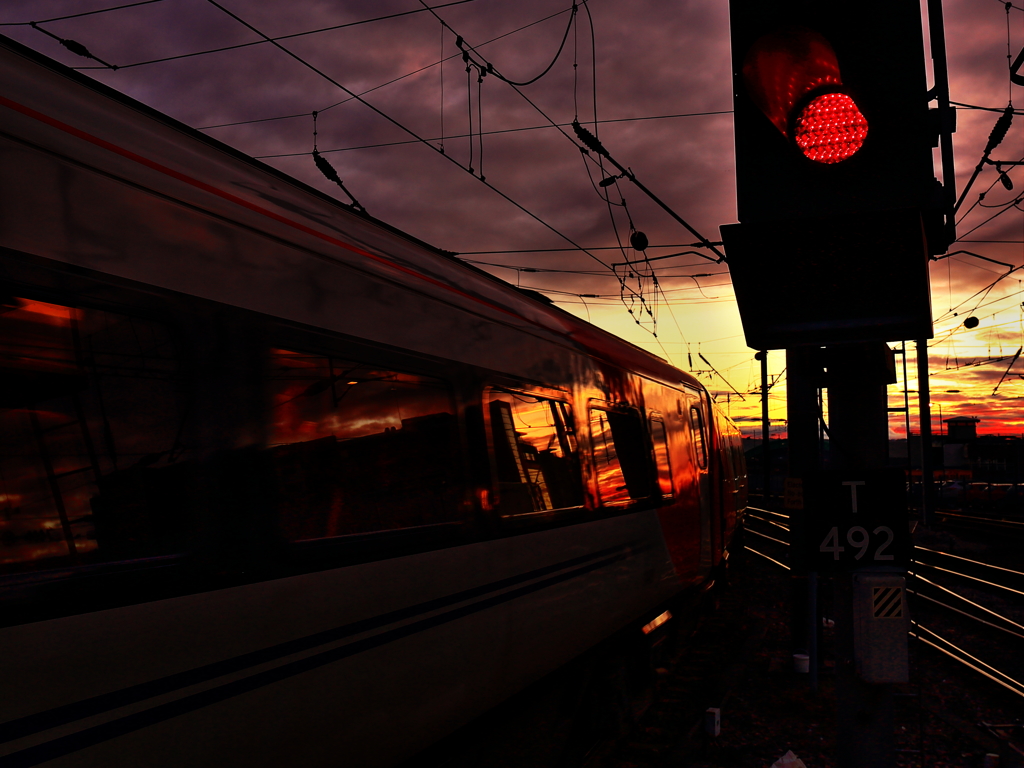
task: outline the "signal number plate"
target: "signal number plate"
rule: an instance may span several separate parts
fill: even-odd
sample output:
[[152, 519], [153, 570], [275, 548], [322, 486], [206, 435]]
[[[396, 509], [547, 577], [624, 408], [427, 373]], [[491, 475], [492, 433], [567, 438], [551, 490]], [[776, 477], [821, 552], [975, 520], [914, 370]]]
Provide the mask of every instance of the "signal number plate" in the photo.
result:
[[[893, 561], [894, 555], [886, 552], [893, 542], [894, 537], [892, 529], [887, 526], [877, 526], [871, 533], [863, 526], [853, 526], [841, 531], [839, 527], [833, 526], [819, 546], [819, 552], [832, 555], [834, 561], [852, 558], [858, 562], [871, 553], [870, 559], [876, 561]], [[849, 550], [850, 554], [842, 557]]]

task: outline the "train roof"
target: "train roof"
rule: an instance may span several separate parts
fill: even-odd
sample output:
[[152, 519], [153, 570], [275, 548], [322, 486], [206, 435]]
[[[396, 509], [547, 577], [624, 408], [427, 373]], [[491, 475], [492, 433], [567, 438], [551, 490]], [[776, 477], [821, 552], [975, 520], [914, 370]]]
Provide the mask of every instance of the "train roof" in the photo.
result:
[[[261, 214], [266, 225], [316, 238], [322, 247], [346, 250], [346, 257], [386, 262], [406, 280], [420, 281], [419, 288], [449, 294], [446, 298], [477, 305], [473, 308], [521, 327], [525, 324], [554, 336], [599, 359], [671, 384], [700, 385], [692, 375], [675, 368], [661, 358], [587, 322], [460, 259], [453, 252], [440, 249], [332, 197], [197, 130], [6, 37], [0, 35], [0, 71], [17, 72], [20, 77], [6, 77], [0, 107], [13, 120], [26, 118], [90, 145], [90, 151], [118, 154], [117, 160], [144, 166], [148, 175], [177, 190], [190, 186], [189, 193], [246, 215]], [[54, 76], [77, 85], [62, 88]]]

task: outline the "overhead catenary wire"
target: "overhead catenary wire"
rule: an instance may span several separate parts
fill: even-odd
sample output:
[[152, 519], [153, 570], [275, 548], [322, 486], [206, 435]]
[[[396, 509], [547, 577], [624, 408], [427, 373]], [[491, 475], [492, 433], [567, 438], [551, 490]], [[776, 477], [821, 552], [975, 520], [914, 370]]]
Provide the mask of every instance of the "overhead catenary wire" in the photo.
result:
[[[560, 56], [563, 50], [577, 13], [577, 1], [573, 0], [569, 21], [567, 25], [560, 44], [553, 58], [546, 68], [533, 78], [523, 81], [515, 81], [505, 76], [489, 61], [478, 53], [474, 47], [466, 45], [464, 39], [457, 35], [456, 44], [465, 57], [468, 64], [471, 60], [475, 67], [483, 73], [489, 74], [508, 84], [521, 87], [533, 84], [546, 75], [552, 68]], [[419, 0], [425, 9], [434, 14], [441, 24], [447, 26], [434, 11], [424, 0]], [[482, 60], [479, 62], [473, 60], [474, 53]], [[455, 32], [448, 27], [450, 31]]]
[[[342, 84], [282, 45], [269, 37], [215, 0], [206, 1], [255, 33], [265, 38], [281, 51], [347, 94], [389, 122], [410, 135], [442, 157], [462, 169], [466, 170], [457, 160], [442, 152], [432, 143], [418, 135], [411, 129], [356, 94]], [[586, 251], [568, 236], [483, 179], [474, 175], [479, 181], [507, 201], [548, 229], [609, 270], [612, 268], [598, 257]]]
[[[459, 58], [461, 54], [453, 54], [386, 81], [364, 91], [358, 92], [361, 96], [413, 76], [444, 62]], [[298, 113], [224, 123], [198, 127], [197, 130], [206, 130], [218, 128], [305, 117], [309, 112]], [[567, 12], [564, 9], [504, 33], [479, 44], [478, 48], [484, 46], [518, 33]], [[323, 112], [351, 101], [355, 97], [350, 97], [318, 110]], [[402, 143], [417, 143], [415, 142], [398, 142]]]
[[1024, 268], [1024, 266], [1019, 267], [1013, 267], [1006, 272], [1000, 275], [994, 280], [984, 287], [980, 289], [970, 296], [960, 302], [935, 320], [940, 321], [956, 314], [953, 310], [958, 310], [979, 295], [983, 296], [975, 307], [976, 310], [990, 291], [999, 283], [1010, 275]]
[[[619, 294], [580, 294], [575, 292], [558, 289], [524, 285], [520, 287], [539, 292], [570, 296], [584, 296], [585, 298], [602, 299], [609, 299], [618, 298]], [[667, 291], [662, 290], [663, 293], [671, 292], [672, 293], [686, 291], [699, 290], [691, 285], [687, 287], [671, 289]], [[723, 287], [731, 283], [719, 283], [707, 287]], [[710, 297], [704, 296], [708, 299], [721, 297]]]
[[660, 284], [656, 284], [656, 290], [660, 290], [665, 298], [665, 305], [680, 337], [681, 341], [685, 344], [687, 348], [688, 360], [690, 360], [690, 365], [688, 366], [692, 371], [692, 358], [689, 352], [690, 346], [675, 315], [672, 304], [667, 298], [664, 293], [664, 289]]
[[351, 207], [355, 210], [366, 213], [365, 209], [347, 188], [341, 179], [336, 170], [327, 159], [322, 157], [318, 151], [317, 142], [317, 125], [318, 111], [312, 112], [313, 124], [313, 144], [312, 155], [315, 165], [327, 179], [335, 183], [351, 200]]
[[[577, 249], [571, 248], [543, 248], [541, 249], [520, 249], [498, 250], [474, 251], [461, 251], [456, 254], [460, 256], [471, 255], [493, 255], [510, 254], [533, 253], [556, 253], [574, 251]], [[648, 249], [661, 248], [672, 248], [685, 247], [689, 248], [700, 247], [700, 243], [676, 243], [674, 244], [648, 245]], [[587, 246], [587, 250], [621, 250], [621, 246]], [[716, 242], [712, 241], [715, 245], [722, 245], [721, 241]]]
[[741, 399], [745, 401], [745, 396], [731, 384], [707, 359], [702, 353], [698, 352], [698, 357], [711, 368], [712, 371], [716, 374], [729, 386], [732, 391], [738, 395]]
[[[683, 118], [731, 114], [731, 111], [702, 112], [605, 119], [597, 121], [602, 124]], [[419, 144], [417, 140], [402, 140], [320, 150], [323, 154]], [[308, 111], [291, 115], [225, 123], [201, 127], [196, 130], [210, 130], [218, 128], [239, 126], [285, 119], [308, 117]], [[549, 129], [555, 127], [571, 127], [571, 121], [551, 125], [525, 126], [516, 128], [496, 129], [474, 134], [488, 136]], [[304, 154], [300, 152], [257, 155], [256, 159], [264, 159], [294, 157]], [[397, 82], [393, 80], [362, 92], [358, 95], [364, 95], [383, 86]], [[471, 134], [446, 134], [443, 138], [466, 138]], [[428, 141], [438, 141], [443, 137], [432, 137]], [[692, 247], [704, 247], [703, 244], [696, 244]]]
[[76, 55], [96, 61], [103, 65], [103, 69], [118, 70], [117, 66], [109, 63], [94, 54], [83, 44], [75, 40], [67, 38], [63, 38], [41, 27], [38, 22], [30, 22], [29, 26], [47, 36], [55, 40], [62, 46], [72, 53]]
[[[616, 276], [603, 271], [593, 270], [550, 268], [503, 264], [478, 260], [462, 259], [466, 263], [522, 273], [553, 274], [560, 274], [607, 278], [613, 278]], [[685, 279], [720, 276], [728, 274], [726, 271], [717, 273], [701, 273], [695, 274], [681, 273], [677, 274], [663, 273], [659, 276], [659, 280], [666, 280]], [[732, 283], [720, 283], [709, 287], [718, 287], [728, 285]], [[695, 264], [681, 265], [681, 267], [696, 266], [703, 266]], [[693, 290], [692, 285], [688, 290]]]
[[[977, 207], [982, 205], [987, 195], [995, 186], [1000, 180], [998, 175], [989, 185], [984, 192], [979, 193], [977, 199], [966, 212], [963, 213], [957, 221], [958, 225], [963, 222], [972, 211]], [[963, 235], [957, 238], [957, 242], [971, 242], [964, 239]], [[1024, 157], [1021, 157], [1018, 162], [1024, 162]]]
[[1011, 201], [1005, 203], [1001, 210], [998, 211], [984, 221], [974, 227], [964, 234], [968, 235], [976, 231], [1004, 213], [1012, 209], [1021, 210], [1017, 208], [1024, 199], [1024, 193]]
[[[648, 304], [643, 294], [641, 285], [640, 290], [632, 289], [626, 283], [620, 276], [619, 280], [621, 291], [623, 295], [623, 302], [629, 313], [640, 326], [642, 324], [627, 301], [627, 295], [629, 302], [639, 301], [641, 308], [641, 312], [645, 311], [652, 319], [655, 317]], [[574, 146], [579, 147], [569, 134], [564, 131], [553, 119], [522, 91], [520, 87], [506, 78], [502, 78], [512, 89], [536, 111], [571, 142]], [[482, 82], [482, 80], [488, 71], [493, 70], [493, 66], [487, 67], [483, 67], [472, 59], [463, 47], [463, 45], [459, 45], [460, 50], [463, 50], [463, 58], [467, 65], [467, 72], [470, 65], [476, 66], [479, 74], [479, 78], [478, 82]], [[431, 8], [431, 13], [440, 23], [445, 25], [451, 32], [457, 36], [457, 40], [465, 44], [464, 38], [451, 25], [446, 22]], [[572, 10], [574, 19], [577, 5], [576, 0], [573, 0]], [[695, 231], [692, 233], [699, 237], [703, 237]], [[596, 109], [596, 89], [595, 91], [595, 111]], [[427, 7], [423, 0], [419, 1], [426, 7]], [[674, 216], [681, 221], [678, 216], [673, 213]], [[571, 18], [569, 27], [573, 24]], [[574, 121], [574, 127], [579, 124]], [[586, 0], [583, 0], [584, 6], [586, 5]], [[618, 234], [616, 230], [616, 239], [618, 239]], [[595, 73], [596, 71], [596, 59], [595, 61]], [[615, 225], [613, 216], [613, 228]], [[590, 254], [592, 258], [598, 258]], [[469, 47], [473, 50], [473, 45]], [[665, 207], [663, 203], [661, 207]]]
[[990, 132], [986, 145], [983, 151], [981, 159], [976, 167], [972, 176], [964, 187], [959, 198], [954, 205], [953, 214], [957, 213], [971, 187], [983, 169], [991, 153], [1004, 139], [1011, 125], [1014, 113], [1013, 104], [1009, 104], [997, 120]]
[[[490, 152], [490, 157], [494, 158], [493, 157], [495, 156], [493, 152], [491, 154]], [[426, 24], [427, 23], [425, 19], [424, 20], [424, 24]], [[491, 131], [488, 131], [488, 135], [490, 132]], [[501, 183], [499, 180], [499, 185]], [[556, 25], [552, 25], [553, 27]], [[451, 39], [449, 42], [451, 43]], [[442, 134], [443, 136], [443, 131]], [[571, 249], [574, 250], [576, 249]], [[434, 29], [436, 29], [435, 27]], [[609, 276], [611, 276], [610, 274]], [[713, 354], [712, 356], [714, 356]], [[564, 61], [563, 60], [563, 62], [564, 62]], [[489, 105], [489, 104], [488, 103], [488, 105]], [[489, 122], [489, 121], [488, 120], [488, 122]], [[411, 141], [411, 143], [412, 143], [412, 142]], [[980, 184], [979, 185], [980, 187]], [[994, 197], [994, 196], [993, 195], [993, 197]], [[369, 202], [369, 201], [368, 200], [368, 202]], [[634, 212], [635, 214], [635, 211]], [[670, 285], [671, 285], [671, 284], [670, 283]], [[721, 361], [720, 360], [720, 362], [721, 362]], [[720, 366], [721, 368], [721, 365]], [[742, 382], [741, 381], [741, 383], [742, 383]]]
[[[584, 159], [584, 166], [593, 189], [605, 203], [611, 224], [624, 259], [628, 261], [619, 235], [615, 212], [615, 207], [619, 207], [626, 215], [630, 231], [630, 244], [633, 245], [637, 233], [625, 199], [619, 186], [617, 177], [609, 177], [619, 195], [619, 202], [613, 203], [604, 165], [604, 158], [598, 154], [596, 163], [603, 178], [595, 184], [588, 160], [592, 160], [581, 147], [581, 153]], [[592, 121], [595, 137], [598, 133], [600, 124], [598, 113], [597, 84], [597, 50], [595, 25], [588, 3], [584, 0], [583, 6], [588, 20], [591, 40], [592, 94]], [[644, 300], [645, 277], [637, 275], [641, 306], [652, 319], [653, 325], [650, 331], [667, 357], [670, 357], [663, 340], [657, 333], [657, 317]], [[574, 123], [578, 123], [579, 117], [576, 70], [577, 66], [577, 53], [574, 49]], [[685, 337], [674, 314], [670, 301], [663, 293], [664, 303], [681, 338], [685, 343]], [[649, 270], [649, 279], [653, 282], [655, 304], [661, 287], [653, 268], [647, 263]], [[625, 297], [620, 297], [632, 316], [632, 307], [628, 306]], [[646, 249], [641, 247], [643, 258], [647, 259]], [[688, 360], [692, 370], [692, 357], [688, 352]], [[634, 316], [639, 326], [643, 324]]]
[[[593, 298], [591, 294], [570, 294], [574, 298], [582, 299], [579, 301], [573, 301], [568, 296], [565, 298], [553, 298], [552, 301], [558, 304], [581, 304], [588, 303], [581, 300], [584, 299], [589, 300]], [[691, 300], [685, 302], [687, 306], [698, 306], [723, 303], [733, 301], [730, 297], [710, 300]], [[589, 301], [589, 306], [616, 307], [621, 305], [621, 301], [607, 301], [602, 303], [600, 300]], [[659, 337], [654, 337], [655, 342], [659, 341]], [[670, 344], [676, 342], [666, 342]]]
[[36, 19], [31, 21], [15, 22], [0, 22], [0, 26], [29, 26], [84, 17], [94, 15], [140, 6], [163, 2], [165, 0], [139, 0], [135, 2], [104, 8], [42, 19]]
[[[127, 69], [208, 55], [260, 45], [265, 43], [296, 38], [365, 24], [378, 22], [424, 12], [423, 8], [406, 11], [335, 25], [328, 26], [280, 36], [242, 43], [152, 59], [126, 64], [118, 65], [116, 69]], [[446, 3], [436, 7], [445, 7], [473, 2], [477, 0], [451, 0]], [[89, 67], [79, 67], [75, 69], [89, 69]], [[157, 2], [162, 0], [147, 0], [151, 2]]]
[[1006, 379], [1014, 365], [1017, 361], [1024, 350], [1024, 347], [1019, 347], [1000, 379], [993, 390], [991, 396], [995, 396], [999, 388]]
[[[1001, 113], [1005, 111], [1005, 107], [989, 107], [969, 104], [961, 102], [950, 101], [949, 103], [954, 106], [963, 109], [986, 111], [996, 112]], [[1020, 109], [1014, 109], [1014, 114], [1020, 114], [1024, 113], [1024, 110]]]
[[[976, 312], [980, 309], [990, 307], [999, 303], [1010, 300], [1014, 301], [1013, 307], [1005, 307], [991, 313], [992, 317], [1002, 312], [1018, 309], [1017, 299], [1024, 291], [1018, 290], [1014, 292], [986, 302], [976, 305], [973, 310], [960, 313], [955, 312], [947, 313], [942, 319], [951, 319], [954, 317], [958, 317], [962, 314], [968, 316]], [[949, 333], [967, 332], [967, 330], [958, 319], [956, 326], [949, 330]], [[1015, 320], [1001, 325], [1012, 324], [1019, 321]], [[1000, 327], [998, 326], [990, 326], [986, 329], [990, 331], [992, 327]], [[935, 346], [937, 342], [935, 343], [930, 343], [929, 346]]]
[[[667, 206], [650, 191], [630, 174], [630, 180], [642, 190], [661, 207], [693, 234], [700, 238], [705, 247], [709, 248], [719, 256], [718, 262], [722, 262], [725, 258], [723, 254], [705, 238], [698, 232], [691, 227], [674, 211]], [[560, 128], [557, 123], [553, 120], [530, 99], [514, 84], [507, 80], [504, 80], [512, 86], [515, 91], [556, 128], [571, 141], [571, 137]], [[642, 292], [632, 291], [631, 294], [639, 298], [642, 306], [653, 319], [654, 316], [650, 309], [646, 304]], [[598, 151], [599, 161], [601, 157], [605, 157], [615, 164], [625, 176], [626, 170], [620, 166], [608, 155], [606, 151]], [[577, 135], [580, 135], [581, 128], [580, 123], [574, 119], [572, 126]], [[593, 22], [591, 17], [592, 53], [596, 57], [596, 45], [593, 41]], [[596, 79], [593, 86], [595, 90], [593, 103], [595, 111], [595, 127], [597, 122], [596, 107]], [[453, 33], [457, 35], [459, 40], [464, 39], [450, 25], [446, 25]], [[433, 11], [431, 11], [441, 24], [446, 24], [442, 18]], [[572, 12], [575, 17], [577, 2], [573, 0]], [[589, 8], [586, 5], [586, 0], [584, 0], [584, 6], [587, 11], [588, 17], [590, 16]], [[611, 204], [610, 200], [605, 194], [604, 198], [607, 204]], [[597, 138], [590, 133], [595, 143], [599, 144]], [[623, 290], [627, 290], [624, 282], [620, 281]], [[627, 306], [631, 316], [634, 312]], [[614, 215], [612, 218], [613, 226], [615, 226]], [[595, 61], [595, 78], [596, 76], [596, 59]], [[624, 207], [625, 203], [623, 200], [622, 204]], [[568, 33], [568, 26], [567, 28], [566, 37]], [[638, 325], [641, 321], [637, 320]], [[419, 1], [424, 4], [423, 0]], [[570, 19], [570, 27], [572, 22]]]

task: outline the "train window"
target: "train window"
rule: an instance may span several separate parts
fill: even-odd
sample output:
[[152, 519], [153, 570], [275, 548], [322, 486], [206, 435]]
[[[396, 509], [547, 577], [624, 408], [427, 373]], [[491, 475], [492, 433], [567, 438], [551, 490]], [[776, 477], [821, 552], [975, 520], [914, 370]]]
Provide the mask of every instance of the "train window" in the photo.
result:
[[574, 418], [570, 406], [565, 403], [535, 395], [503, 390], [491, 390], [489, 398], [489, 411], [500, 502], [500, 510], [503, 515], [525, 514], [583, 506], [583, 496]]
[[706, 440], [705, 422], [700, 408], [696, 406], [691, 406], [690, 411], [691, 423], [698, 466], [702, 469], [706, 469], [708, 465], [708, 458]]
[[649, 453], [646, 448], [641, 420], [638, 414], [631, 410], [623, 411], [599, 408], [592, 408], [590, 412], [590, 423], [594, 457], [597, 471], [598, 492], [602, 505], [626, 504], [634, 500], [650, 496], [652, 491]]
[[194, 464], [182, 440], [187, 417], [177, 350], [168, 329], [159, 323], [93, 309], [75, 308], [24, 299], [5, 299], [0, 318], [0, 570], [15, 571], [180, 553], [191, 528], [189, 494]]
[[674, 492], [665, 424], [660, 414], [652, 413], [650, 417], [650, 426], [659, 486], [662, 496], [668, 498], [673, 496]]
[[271, 362], [272, 413], [268, 451], [280, 525], [284, 537], [293, 542], [454, 522], [459, 520], [461, 495], [461, 456], [455, 408], [450, 388], [443, 380], [326, 356], [275, 348]]

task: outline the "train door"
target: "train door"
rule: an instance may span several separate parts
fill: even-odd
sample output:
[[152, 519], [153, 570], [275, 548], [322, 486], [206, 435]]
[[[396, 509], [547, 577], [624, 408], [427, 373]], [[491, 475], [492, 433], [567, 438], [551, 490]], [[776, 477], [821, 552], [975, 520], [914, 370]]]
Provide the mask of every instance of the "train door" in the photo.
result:
[[689, 424], [694, 455], [693, 458], [698, 478], [700, 517], [700, 574], [706, 576], [713, 564], [712, 513], [711, 485], [709, 475], [710, 436], [708, 422], [709, 411], [705, 394], [697, 390], [686, 388], [684, 420]]

